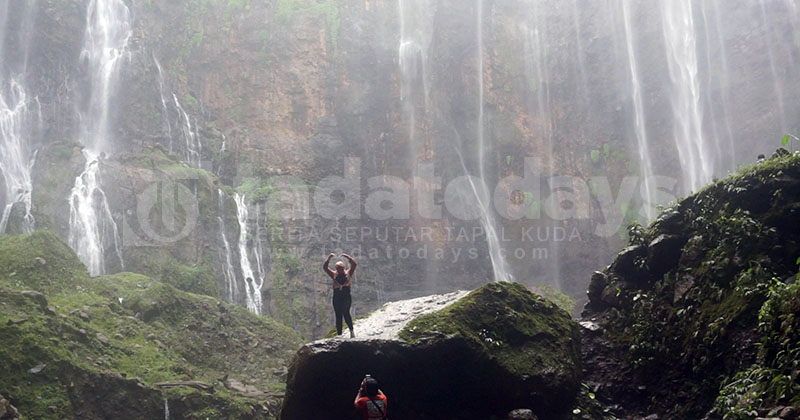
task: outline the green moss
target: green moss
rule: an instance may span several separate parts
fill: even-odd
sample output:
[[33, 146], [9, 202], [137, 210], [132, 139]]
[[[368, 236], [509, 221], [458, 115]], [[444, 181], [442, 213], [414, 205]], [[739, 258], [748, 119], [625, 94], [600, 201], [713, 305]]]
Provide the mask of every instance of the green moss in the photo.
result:
[[[577, 327], [568, 314], [549, 301], [533, 294], [521, 285], [514, 283], [491, 283], [472, 292], [467, 296], [442, 310], [421, 316], [411, 321], [400, 333], [400, 338], [410, 343], [418, 343], [428, 340], [434, 340], [453, 335], [465, 338], [490, 354], [503, 366], [516, 375], [537, 375], [544, 368], [577, 375], [579, 355], [577, 344]], [[535, 345], [526, 344], [536, 336]]]
[[60, 291], [71, 287], [76, 283], [88, 278], [88, 273], [85, 267], [69, 247], [53, 233], [47, 230], [39, 230], [30, 234], [14, 236], [0, 235], [0, 280], [18, 288], [24, 288], [45, 291]]

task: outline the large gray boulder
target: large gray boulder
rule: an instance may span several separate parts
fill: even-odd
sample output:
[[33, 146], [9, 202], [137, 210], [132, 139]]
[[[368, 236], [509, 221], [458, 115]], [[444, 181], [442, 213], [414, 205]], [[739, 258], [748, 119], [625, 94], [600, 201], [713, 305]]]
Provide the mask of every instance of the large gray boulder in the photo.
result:
[[578, 325], [565, 312], [546, 300], [513, 283], [491, 283], [472, 292], [458, 292], [387, 304], [355, 325], [356, 339], [331, 338], [310, 343], [299, 350], [291, 365], [287, 379], [287, 392], [280, 418], [286, 420], [317, 418], [351, 418], [354, 414], [352, 400], [365, 373], [378, 379], [389, 400], [389, 418], [484, 420], [493, 416], [504, 419], [511, 410], [521, 407], [531, 407], [540, 418], [559, 418], [578, 392], [580, 378]]

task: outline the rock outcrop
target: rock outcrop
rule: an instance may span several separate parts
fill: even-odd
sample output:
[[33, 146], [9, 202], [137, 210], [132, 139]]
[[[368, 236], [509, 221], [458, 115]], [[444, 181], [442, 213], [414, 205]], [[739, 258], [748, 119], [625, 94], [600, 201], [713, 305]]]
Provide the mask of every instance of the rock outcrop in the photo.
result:
[[281, 414], [283, 420], [306, 419], [324, 413], [329, 418], [346, 418], [353, 413], [352, 400], [364, 375], [368, 373], [378, 379], [389, 398], [390, 418], [485, 420], [493, 416], [506, 417], [509, 412], [520, 407], [530, 407], [541, 419], [563, 415], [579, 391], [580, 372], [578, 327], [568, 314], [549, 301], [530, 292], [519, 284], [491, 283], [470, 293], [459, 292], [388, 304], [355, 324], [357, 339], [332, 338], [306, 344], [296, 355], [291, 365], [287, 381], [287, 394]]

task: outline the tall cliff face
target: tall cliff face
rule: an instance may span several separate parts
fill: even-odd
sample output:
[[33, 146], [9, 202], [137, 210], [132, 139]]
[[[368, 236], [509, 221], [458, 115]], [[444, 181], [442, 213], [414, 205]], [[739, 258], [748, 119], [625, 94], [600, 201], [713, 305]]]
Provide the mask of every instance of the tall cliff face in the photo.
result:
[[[198, 196], [202, 227], [184, 240], [145, 248], [134, 242], [121, 245], [127, 268], [145, 270], [150, 274], [180, 272], [217, 280], [221, 292], [233, 281], [243, 290], [247, 287], [241, 255], [246, 253], [252, 266], [263, 265], [265, 310], [296, 326], [319, 323], [307, 332], [320, 333], [327, 314], [309, 320], [303, 313], [327, 306], [324, 284], [306, 281], [317, 276], [316, 257], [336, 248], [364, 250], [358, 313], [389, 299], [476, 286], [493, 276], [486, 241], [479, 233], [472, 244], [454, 241], [449, 231], [483, 226], [478, 220], [410, 218], [384, 221], [366, 217], [335, 222], [314, 215], [310, 220], [276, 220], [263, 226], [299, 229], [302, 238], [273, 237], [255, 241], [257, 220], [245, 227], [243, 248], [233, 200], [234, 188], [252, 205], [283, 182], [311, 187], [326, 177], [358, 169], [364, 201], [368, 177], [390, 175], [407, 180], [425, 174], [416, 164], [430, 164], [443, 182], [425, 184], [440, 205], [447, 182], [466, 173], [483, 175], [490, 188], [502, 177], [523, 174], [525, 157], [536, 157], [541, 176], [605, 176], [614, 192], [625, 176], [666, 175], [676, 178], [669, 194], [686, 194], [687, 162], [676, 143], [685, 121], [697, 123], [697, 113], [684, 117], [682, 85], [694, 83], [704, 94], [689, 98], [702, 106], [703, 136], [721, 149], [712, 153], [717, 175], [752, 157], [755, 150], [767, 150], [760, 139], [778, 137], [795, 126], [800, 104], [786, 93], [800, 91], [800, 77], [784, 70], [800, 60], [791, 1], [756, 6], [748, 2], [708, 2], [692, 9], [696, 73], [683, 74], [673, 52], [692, 49], [669, 48], [670, 10], [648, 7], [645, 2], [623, 1], [606, 4], [553, 1], [465, 2], [448, 0], [381, 1], [239, 0], [129, 1], [133, 31], [129, 44], [130, 58], [121, 69], [122, 80], [111, 110], [114, 153], [109, 157], [104, 185], [115, 221], [121, 226], [127, 212], [163, 167], [182, 163], [210, 174], [188, 171], [173, 175]], [[29, 95], [40, 102], [41, 130], [28, 138], [29, 150], [42, 149], [34, 170], [33, 207], [39, 226], [50, 227], [66, 238], [68, 180], [80, 174], [81, 153], [53, 143], [76, 142], [78, 122], [75, 109], [90, 81], [80, 59], [88, 1], [39, 0], [29, 12], [20, 3], [8, 2], [4, 62], [18, 62], [27, 54]], [[624, 224], [642, 216], [640, 195], [607, 213], [599, 203], [597, 187], [589, 184], [591, 194], [573, 204], [584, 219], [500, 220], [506, 249], [526, 251], [524, 257], [507, 256], [513, 275], [523, 282], [553, 284], [578, 297], [584, 289], [583, 273], [605, 261], [621, 239], [594, 234], [598, 226], [617, 218]], [[424, 245], [445, 251], [477, 249], [478, 259], [397, 258], [397, 248], [418, 251]], [[413, 228], [417, 238], [386, 240], [374, 234], [349, 238], [330, 234], [344, 228]], [[146, 175], [132, 156], [151, 153], [159, 143], [167, 156]], [[548, 205], [543, 196], [516, 197], [533, 214]], [[641, 126], [649, 139], [652, 168], [642, 166]], [[34, 15], [31, 32], [10, 30], [27, 12]], [[531, 241], [522, 232], [532, 226], [539, 235]], [[153, 265], [151, 256], [163, 251], [163, 263]], [[356, 166], [346, 166], [345, 157], [358, 157]]]

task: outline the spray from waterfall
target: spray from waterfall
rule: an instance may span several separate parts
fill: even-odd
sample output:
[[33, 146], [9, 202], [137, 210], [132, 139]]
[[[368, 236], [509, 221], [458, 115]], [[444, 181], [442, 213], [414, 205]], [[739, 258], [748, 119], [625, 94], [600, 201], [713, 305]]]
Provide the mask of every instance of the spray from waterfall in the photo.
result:
[[111, 133], [112, 99], [118, 85], [120, 68], [124, 61], [131, 58], [127, 48], [132, 32], [130, 24], [130, 10], [122, 0], [90, 0], [87, 10], [83, 49], [80, 58], [90, 75], [90, 88], [87, 108], [78, 110], [80, 125], [80, 142], [85, 148], [86, 165], [82, 174], [77, 177], [69, 198], [70, 218], [69, 243], [89, 269], [91, 275], [100, 275], [106, 272], [106, 248], [112, 246], [120, 262], [120, 266], [124, 268], [117, 226], [112, 215], [99, 178], [103, 155], [112, 151]]
[[[33, 29], [33, 12], [36, 6], [36, 1], [31, 1], [24, 4], [23, 18], [18, 27], [12, 27], [13, 22], [9, 22], [9, 2], [3, 2], [0, 13], [0, 61], [6, 68], [0, 68], [0, 173], [3, 179], [5, 191], [2, 212], [0, 219], [0, 233], [7, 233], [15, 206], [22, 209], [21, 217], [14, 221], [16, 230], [27, 234], [35, 228], [35, 221], [31, 211], [32, 207], [32, 182], [31, 173], [35, 160], [36, 152], [29, 149], [34, 130], [41, 122], [41, 107], [37, 98], [29, 98], [26, 78], [28, 59], [31, 47], [30, 36]], [[14, 66], [11, 59], [5, 55], [5, 44], [8, 31], [16, 31], [19, 39], [18, 49], [23, 53], [21, 67]]]
[[255, 273], [253, 269], [249, 258], [248, 235], [248, 207], [246, 203], [246, 196], [235, 193], [234, 198], [237, 208], [237, 217], [239, 225], [239, 235], [238, 246], [242, 275], [245, 281], [246, 299], [246, 306], [251, 312], [261, 315], [262, 303], [261, 291], [264, 281], [263, 272]]

